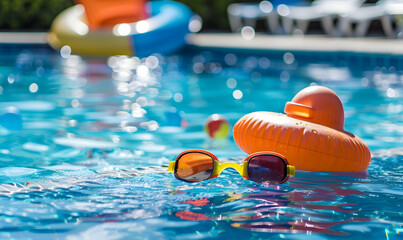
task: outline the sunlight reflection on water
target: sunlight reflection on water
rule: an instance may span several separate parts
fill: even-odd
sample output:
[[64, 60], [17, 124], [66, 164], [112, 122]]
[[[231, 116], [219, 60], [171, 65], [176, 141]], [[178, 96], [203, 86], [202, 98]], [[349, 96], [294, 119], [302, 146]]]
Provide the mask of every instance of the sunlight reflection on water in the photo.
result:
[[[60, 238], [79, 239], [96, 237], [122, 239], [134, 237], [163, 239], [186, 238], [256, 238], [317, 239], [338, 239], [339, 237], [379, 239], [387, 237], [394, 239], [402, 225], [401, 214], [403, 168], [399, 165], [403, 156], [400, 144], [402, 139], [402, 69], [397, 60], [391, 59], [388, 65], [380, 65], [382, 57], [357, 61], [355, 55], [328, 55], [284, 52], [276, 53], [214, 52], [200, 49], [174, 56], [153, 55], [146, 58], [116, 56], [105, 59], [88, 59], [69, 54], [65, 59], [51, 52], [35, 49], [26, 51], [16, 48], [6, 57], [0, 56], [1, 109], [14, 105], [19, 111], [23, 125], [19, 131], [0, 127], [0, 220], [2, 237], [24, 237], [27, 231], [33, 238], [45, 234], [49, 239], [56, 233]], [[245, 156], [231, 138], [221, 141], [211, 141], [202, 129], [207, 117], [214, 113], [224, 114], [232, 125], [244, 114], [254, 111], [269, 111], [282, 112], [285, 104], [302, 88], [317, 84], [327, 86], [335, 90], [343, 101], [346, 113], [346, 130], [353, 132], [369, 143], [374, 158], [367, 172], [350, 174], [299, 172], [286, 184], [277, 186], [253, 183], [242, 179], [232, 170], [226, 171], [216, 179], [194, 184], [180, 182], [167, 172], [167, 163], [184, 149], [205, 148], [225, 159]], [[359, 66], [359, 61], [369, 63]]]

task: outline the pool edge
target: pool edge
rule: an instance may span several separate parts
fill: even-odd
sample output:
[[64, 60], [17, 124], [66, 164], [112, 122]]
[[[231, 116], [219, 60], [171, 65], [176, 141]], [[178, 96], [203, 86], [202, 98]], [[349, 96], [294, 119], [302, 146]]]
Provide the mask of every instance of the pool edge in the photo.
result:
[[[261, 33], [257, 33], [253, 39], [247, 40], [243, 38], [239, 33], [198, 33], [187, 35], [187, 44], [191, 46], [215, 49], [213, 48], [248, 50], [264, 50], [287, 51], [333, 52], [373, 53], [378, 54], [403, 55], [402, 39], [393, 39], [377, 37], [357, 38], [336, 38], [323, 35], [290, 36], [280, 35], [270, 35]], [[0, 44], [47, 44], [47, 32], [0, 32]]]

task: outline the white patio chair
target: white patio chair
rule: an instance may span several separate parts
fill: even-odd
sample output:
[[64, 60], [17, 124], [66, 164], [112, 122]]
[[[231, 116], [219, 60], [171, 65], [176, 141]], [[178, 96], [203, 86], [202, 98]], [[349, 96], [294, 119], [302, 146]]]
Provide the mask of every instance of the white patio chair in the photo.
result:
[[[379, 0], [376, 4], [364, 5], [358, 9], [354, 12], [347, 15], [340, 16], [340, 21], [339, 30], [342, 35], [347, 36], [355, 36], [362, 37], [366, 35], [370, 26], [373, 21], [377, 20], [381, 21], [383, 32], [389, 37], [403, 37], [403, 0]], [[353, 24], [357, 24], [355, 28], [353, 28]]]
[[282, 18], [283, 27], [286, 34], [290, 34], [294, 33], [298, 29], [301, 33], [305, 33], [308, 27], [310, 22], [315, 21], [320, 21], [325, 32], [330, 35], [336, 35], [334, 23], [338, 16], [348, 14], [355, 11], [363, 4], [364, 0], [315, 0], [311, 5], [307, 6], [292, 6], [280, 5], [276, 8], [278, 13]]
[[234, 3], [229, 5], [227, 9], [228, 17], [231, 29], [234, 32], [238, 32], [245, 26], [249, 26], [255, 29], [257, 20], [262, 19], [266, 20], [269, 31], [273, 33], [278, 33], [280, 30], [279, 23], [279, 19], [277, 13], [273, 9], [273, 5], [268, 1], [262, 1], [258, 4], [250, 3]]

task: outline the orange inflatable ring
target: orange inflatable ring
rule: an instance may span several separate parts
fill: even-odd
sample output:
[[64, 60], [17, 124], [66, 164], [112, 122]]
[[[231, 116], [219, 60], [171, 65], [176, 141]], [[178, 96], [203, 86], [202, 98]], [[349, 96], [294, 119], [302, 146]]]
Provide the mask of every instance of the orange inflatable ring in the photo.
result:
[[326, 87], [312, 86], [301, 90], [292, 100], [286, 104], [284, 111], [286, 115], [280, 113], [266, 112], [256, 112], [245, 115], [236, 123], [233, 129], [233, 134], [236, 144], [245, 152], [249, 154], [260, 151], [273, 151], [283, 154], [296, 169], [310, 171], [343, 172], [352, 172], [365, 171], [368, 167], [371, 160], [371, 155], [368, 146], [358, 137], [348, 132], [344, 131], [344, 112], [342, 104], [336, 93]]

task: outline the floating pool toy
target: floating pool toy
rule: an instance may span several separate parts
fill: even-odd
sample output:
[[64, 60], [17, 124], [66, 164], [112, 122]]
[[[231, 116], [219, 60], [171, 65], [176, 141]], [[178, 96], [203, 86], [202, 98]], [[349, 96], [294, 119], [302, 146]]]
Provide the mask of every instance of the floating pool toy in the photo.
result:
[[222, 115], [218, 114], [212, 114], [207, 120], [204, 127], [204, 131], [207, 133], [210, 138], [214, 139], [218, 139], [227, 138], [228, 136], [229, 131], [230, 127], [229, 121]]
[[352, 172], [365, 171], [368, 167], [371, 160], [370, 152], [368, 146], [358, 137], [344, 130], [344, 112], [342, 103], [336, 94], [331, 90], [325, 87], [315, 86], [311, 86], [300, 91], [292, 100], [286, 104], [284, 111], [286, 115], [280, 113], [266, 112], [256, 112], [245, 115], [236, 123], [233, 129], [233, 133], [236, 144], [244, 151], [249, 154], [261, 151], [272, 151], [280, 153], [287, 157], [289, 163], [299, 170], [314, 171], [339, 172]]
[[1, 114], [0, 115], [0, 126], [1, 126], [9, 130], [21, 130], [23, 127], [21, 114], [20, 116], [18, 109], [14, 107], [9, 107]]
[[[67, 44], [73, 53], [84, 55], [106, 56], [115, 55], [146, 56], [155, 53], [167, 53], [177, 50], [185, 44], [185, 36], [191, 31], [198, 31], [201, 27], [201, 19], [196, 15], [186, 6], [178, 2], [170, 1], [153, 1], [148, 3], [150, 11], [149, 18], [135, 22], [124, 23], [127, 10], [121, 9], [122, 16], [117, 15], [105, 16], [105, 18], [122, 18], [123, 22], [112, 27], [96, 28], [97, 29], [90, 28], [85, 17], [85, 10], [83, 6], [79, 4], [72, 7], [64, 11], [56, 17], [52, 24], [51, 29], [48, 35], [48, 41], [53, 48], [60, 49]], [[119, 13], [119, 11], [111, 11], [115, 13]], [[102, 12], [109, 13], [107, 10]]]
[[117, 0], [113, 1], [109, 0], [76, 0], [75, 2], [84, 6], [85, 10], [86, 20], [90, 29], [93, 30], [100, 28], [107, 27], [112, 27], [117, 24], [121, 23], [125, 23], [136, 22], [148, 18], [149, 16], [146, 6], [148, 0]]

